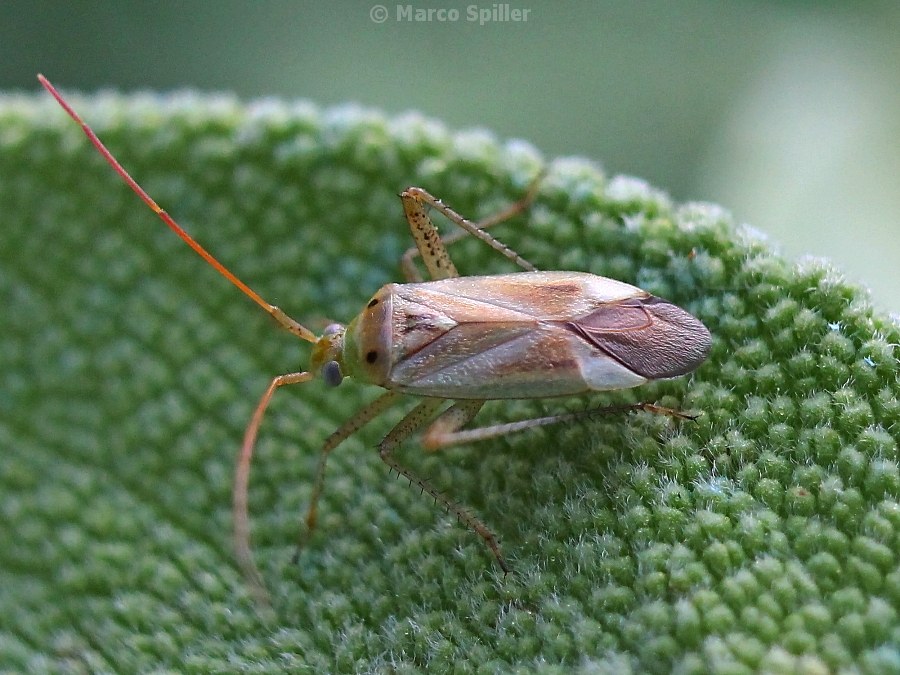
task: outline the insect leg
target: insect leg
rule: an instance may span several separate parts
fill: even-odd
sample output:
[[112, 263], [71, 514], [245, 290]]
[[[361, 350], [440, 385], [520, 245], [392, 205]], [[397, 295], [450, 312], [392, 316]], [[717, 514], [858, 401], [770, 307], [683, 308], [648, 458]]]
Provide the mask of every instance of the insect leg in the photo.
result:
[[[234, 531], [234, 546], [239, 566], [258, 601], [264, 605], [269, 604], [266, 590], [260, 574], [254, 562], [250, 545], [250, 527], [248, 511], [248, 489], [250, 465], [256, 438], [264, 413], [275, 391], [281, 386], [309, 381], [315, 377], [312, 373], [300, 372], [275, 377], [260, 400], [245, 433], [235, 478], [233, 509]], [[311, 531], [315, 526], [318, 502], [323, 490], [325, 469], [328, 453], [367, 423], [379, 415], [402, 395], [395, 392], [387, 392], [364, 407], [327, 438], [321, 452], [308, 513], [306, 518], [307, 530]]]
[[[430, 275], [434, 278], [447, 278], [447, 276], [434, 276], [432, 258], [441, 261], [450, 259], [445, 247], [446, 241], [440, 238], [424, 207], [429, 206], [437, 210], [467, 233], [483, 241], [527, 271], [535, 271], [535, 267], [513, 250], [489, 234], [477, 224], [465, 218], [425, 190], [415, 187], [409, 187], [401, 196], [405, 213], [412, 229], [417, 248]], [[521, 206], [522, 202], [513, 205], [494, 217], [487, 220], [488, 227], [507, 219], [523, 209], [534, 198], [526, 196], [525, 206]], [[402, 261], [406, 275], [417, 275], [413, 262], [414, 253], [407, 252]], [[427, 238], [419, 233], [424, 230], [428, 230]]]
[[434, 451], [449, 444], [442, 442], [446, 435], [456, 432], [473, 419], [484, 405], [484, 400], [465, 400], [455, 402], [451, 407], [434, 420], [422, 436], [422, 444], [426, 451]]
[[[305, 519], [307, 537], [316, 527], [318, 511], [318, 503], [323, 492], [326, 466], [330, 452], [368, 423], [385, 411], [403, 395], [389, 390], [368, 404], [347, 420], [335, 431], [327, 437], [321, 449], [309, 505]], [[298, 553], [305, 541], [305, 537], [301, 536], [298, 546]]]
[[[541, 172], [530, 184], [524, 196], [501, 211], [476, 223], [466, 222], [484, 234], [484, 230], [506, 221], [527, 210], [535, 198], [545, 173]], [[414, 263], [414, 259], [422, 254], [418, 247], [411, 247], [402, 255], [401, 264], [408, 282], [419, 282], [423, 280]], [[460, 224], [461, 229], [440, 237], [441, 244], [445, 247], [468, 236], [471, 232], [464, 226]], [[440, 201], [424, 191], [421, 191], [434, 202]], [[492, 237], [488, 237], [501, 247], [503, 246]], [[534, 267], [530, 265], [524, 269], [534, 270]], [[492, 247], [498, 248], [491, 243]]]
[[428, 449], [433, 450], [454, 445], [490, 439], [538, 427], [592, 418], [597, 416], [635, 411], [643, 411], [688, 420], [696, 419], [696, 415], [691, 415], [650, 403], [637, 403], [604, 407], [534, 418], [470, 429], [453, 428], [448, 425], [435, 429], [430, 428], [426, 434], [428, 441]]
[[[458, 520], [481, 536], [494, 555], [505, 574], [511, 570], [503, 556], [495, 535], [484, 523], [465, 507], [449, 499], [429, 483], [398, 462], [393, 456], [393, 452], [403, 441], [428, 422], [444, 402], [442, 399], [425, 399], [409, 412], [391, 431], [379, 445], [380, 457], [391, 469], [408, 480], [410, 484], [419, 488], [422, 493], [426, 493], [446, 510], [456, 516]], [[449, 412], [451, 418], [464, 417], [470, 418], [476, 412], [475, 403], [479, 409], [483, 402], [478, 401], [459, 407], [455, 405], [437, 419], [444, 418]], [[463, 413], [452, 413], [455, 409]]]
[[[478, 229], [483, 230], [506, 221], [528, 210], [536, 197], [546, 173], [543, 169], [541, 172], [532, 180], [523, 196], [518, 200], [499, 212], [481, 220], [476, 223]], [[465, 236], [461, 231], [458, 238]]]
[[[405, 216], [408, 222], [417, 250], [421, 256], [429, 276], [434, 280], [459, 277], [459, 274], [449, 255], [436, 227], [431, 220], [424, 204], [410, 193], [411, 188], [400, 194]], [[413, 263], [411, 257], [404, 256], [402, 263], [405, 275], [409, 281], [422, 281], [422, 277]]]

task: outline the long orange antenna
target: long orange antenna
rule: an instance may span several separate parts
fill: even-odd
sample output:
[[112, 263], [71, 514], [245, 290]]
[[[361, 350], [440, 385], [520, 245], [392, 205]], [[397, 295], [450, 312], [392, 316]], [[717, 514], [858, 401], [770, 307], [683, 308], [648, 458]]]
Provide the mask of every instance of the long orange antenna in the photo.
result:
[[159, 217], [175, 233], [202, 258], [224, 277], [273, 317], [279, 324], [302, 339], [313, 343], [317, 342], [317, 337], [313, 332], [287, 315], [282, 309], [267, 302], [223, 265], [196, 241], [163, 210], [141, 187], [118, 162], [93, 131], [81, 118], [49, 81], [39, 73], [37, 77], [42, 86], [51, 94], [70, 117], [79, 125], [92, 144], [122, 179]]

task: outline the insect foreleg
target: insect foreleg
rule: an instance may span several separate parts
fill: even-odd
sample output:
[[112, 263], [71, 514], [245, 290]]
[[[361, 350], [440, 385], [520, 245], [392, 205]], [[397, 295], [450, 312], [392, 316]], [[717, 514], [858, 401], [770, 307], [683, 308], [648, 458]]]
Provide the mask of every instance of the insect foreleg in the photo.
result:
[[394, 404], [402, 395], [396, 392], [388, 391], [383, 394], [365, 406], [327, 437], [321, 449], [309, 505], [305, 519], [305, 528], [301, 532], [294, 558], [295, 563], [307, 538], [316, 527], [318, 512], [318, 504], [324, 488], [325, 471], [329, 454], [345, 440], [351, 436]]
[[[393, 456], [393, 451], [407, 438], [431, 420], [434, 414], [445, 401], [441, 399], [425, 399], [406, 415], [383, 440], [379, 446], [380, 457], [392, 470], [409, 481], [411, 485], [419, 488], [422, 493], [426, 493], [467, 527], [475, 531], [485, 542], [495, 556], [504, 573], [508, 573], [510, 569], [503, 556], [495, 535], [485, 524], [466, 508], [448, 498], [429, 483], [398, 462]], [[476, 413], [475, 403], [479, 409], [483, 402], [470, 402], [465, 406], [452, 406], [438, 420], [450, 413], [451, 418], [469, 418], [462, 421], [463, 424]], [[455, 409], [460, 413], [452, 413]]]

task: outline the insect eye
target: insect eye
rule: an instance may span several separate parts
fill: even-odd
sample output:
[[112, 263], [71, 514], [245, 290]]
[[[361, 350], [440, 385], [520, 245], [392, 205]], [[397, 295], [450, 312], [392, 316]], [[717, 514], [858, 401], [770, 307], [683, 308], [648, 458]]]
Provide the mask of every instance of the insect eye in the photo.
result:
[[323, 335], [327, 336], [336, 334], [342, 331], [345, 328], [340, 324], [336, 323], [332, 323], [327, 326], [323, 331]]
[[326, 385], [331, 387], [335, 387], [342, 383], [343, 377], [339, 363], [336, 361], [327, 361], [322, 367], [322, 377]]

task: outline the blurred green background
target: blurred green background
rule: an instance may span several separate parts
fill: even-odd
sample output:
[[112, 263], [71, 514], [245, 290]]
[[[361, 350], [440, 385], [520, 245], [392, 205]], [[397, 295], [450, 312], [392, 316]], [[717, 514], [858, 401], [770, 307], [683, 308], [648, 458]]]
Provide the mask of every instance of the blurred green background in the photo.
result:
[[549, 156], [579, 154], [600, 161], [609, 172], [635, 174], [668, 191], [675, 199], [716, 201], [732, 210], [737, 219], [769, 234], [791, 256], [809, 254], [831, 258], [852, 279], [869, 285], [880, 308], [900, 312], [900, 3], [894, 2], [620, 2], [523, 0], [505, 4], [528, 13], [527, 22], [469, 22], [468, 5], [488, 11], [503, 3], [421, 2], [410, 7], [458, 9], [457, 21], [398, 21], [396, 3], [384, 3], [386, 21], [374, 2], [231, 1], [171, 3], [121, 0], [117, 2], [0, 2], [0, 89], [38, 91], [34, 73], [42, 71], [64, 90], [110, 88], [122, 91], [186, 88], [235, 92], [242, 97], [308, 98], [322, 104], [355, 101], [391, 112], [417, 109], [456, 128], [484, 126], [505, 137], [525, 137]]

